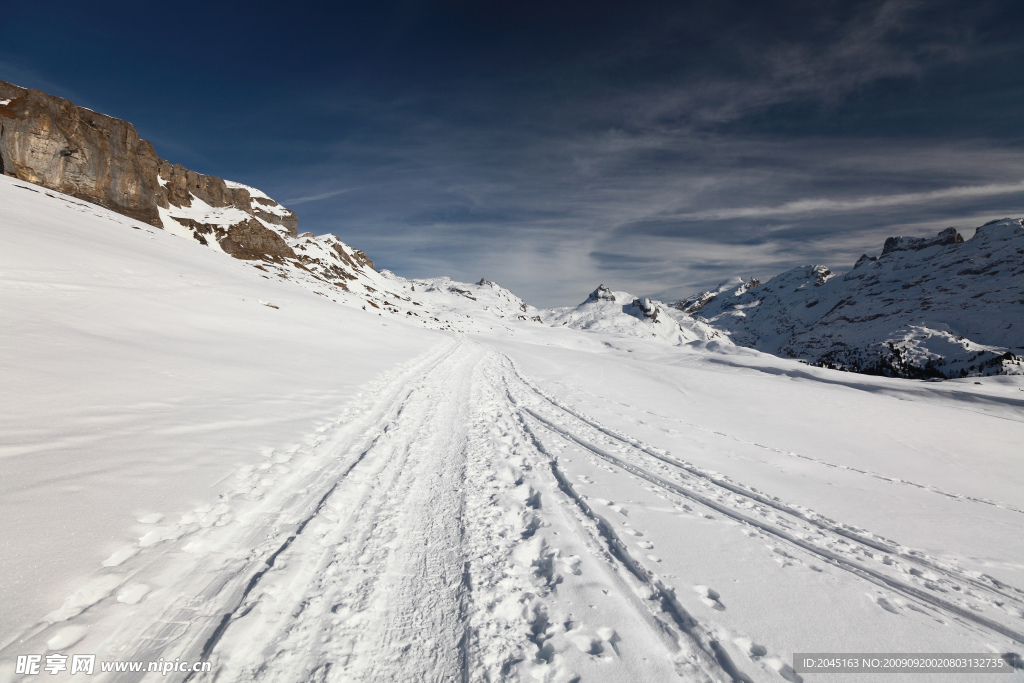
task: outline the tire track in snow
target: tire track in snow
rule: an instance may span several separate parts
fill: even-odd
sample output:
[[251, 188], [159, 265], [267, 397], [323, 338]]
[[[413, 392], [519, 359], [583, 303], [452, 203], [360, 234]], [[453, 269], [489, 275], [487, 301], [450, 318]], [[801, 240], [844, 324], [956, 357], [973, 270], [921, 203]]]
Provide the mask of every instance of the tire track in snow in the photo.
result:
[[[502, 680], [573, 681], [579, 673], [625, 666], [624, 677], [663, 681], [673, 669], [646, 660], [655, 652], [639, 621], [603, 608], [581, 615], [573, 602], [582, 586], [594, 593], [594, 583], [612, 586], [590, 560], [571, 553], [581, 541], [548, 530], [560, 512], [543, 504], [556, 495], [538, 475], [536, 465], [544, 459], [517, 430], [513, 411], [492, 383], [493, 352], [469, 343], [413, 391], [392, 427], [324, 504], [323, 519], [314, 520], [261, 580], [212, 654], [221, 657], [219, 676], [229, 680], [491, 681]], [[606, 602], [631, 602], [627, 587], [616, 595], [604, 595]], [[590, 619], [599, 614], [615, 617], [596, 627]], [[628, 650], [616, 631], [627, 632]]]
[[[512, 394], [510, 386], [515, 379], [506, 357], [501, 357], [497, 364], [499, 376], [495, 383], [500, 385], [506, 403], [516, 417], [516, 423], [531, 447], [541, 458], [541, 462], [550, 473], [557, 489], [564, 497], [567, 505], [576, 509], [592, 526], [584, 530], [593, 536], [592, 540], [615, 565], [622, 568], [648, 591], [650, 595], [639, 595], [634, 607], [645, 612], [644, 616], [657, 624], [659, 631], [670, 639], [677, 658], [676, 674], [692, 679], [696, 675], [711, 680], [729, 680], [739, 683], [750, 683], [750, 679], [737, 668], [725, 650], [703, 625], [691, 616], [676, 598], [674, 590], [634, 559], [627, 547], [607, 520], [596, 512], [575, 489], [558, 465], [557, 458], [547, 450], [524, 417], [522, 407]], [[618, 589], [624, 591], [636, 591], [622, 582]], [[799, 681], [798, 676], [791, 680]]]
[[[578, 494], [569, 480], [558, 466], [556, 457], [545, 449], [541, 442], [524, 421], [525, 428], [531, 436], [535, 447], [548, 456], [550, 469], [564, 494], [581, 510], [583, 515], [594, 522], [611, 555], [617, 559], [636, 579], [651, 587], [657, 597], [662, 612], [670, 617], [678, 629], [687, 636], [718, 664], [722, 671], [733, 681], [740, 683], [752, 683], [750, 678], [741, 673], [719, 642], [680, 604], [673, 589], [667, 586], [656, 576], [633, 558], [626, 545], [614, 530], [613, 526], [602, 516], [595, 512], [582, 496]], [[528, 409], [520, 408], [529, 413]]]

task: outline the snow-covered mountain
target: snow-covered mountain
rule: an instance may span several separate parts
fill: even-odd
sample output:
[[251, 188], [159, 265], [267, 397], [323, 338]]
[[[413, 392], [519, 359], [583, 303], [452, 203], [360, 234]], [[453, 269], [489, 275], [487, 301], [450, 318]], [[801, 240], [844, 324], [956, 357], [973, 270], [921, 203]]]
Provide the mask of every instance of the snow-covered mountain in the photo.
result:
[[336, 302], [387, 315], [397, 315], [426, 327], [462, 331], [488, 329], [515, 321], [542, 322], [538, 311], [504, 288], [484, 279], [474, 284], [454, 282], [448, 278], [413, 281], [377, 269], [367, 255], [330, 234], [299, 233], [296, 215], [260, 190], [244, 184], [198, 173], [160, 158], [130, 123], [82, 108], [62, 98], [0, 81], [0, 174], [56, 191], [50, 198], [60, 202], [83, 199], [246, 262], [269, 278], [288, 280]]
[[551, 309], [544, 312], [544, 320], [550, 324], [563, 326], [575, 329], [654, 339], [676, 345], [725, 337], [715, 329], [683, 312], [671, 308], [665, 304], [648, 298], [638, 298], [626, 292], [612, 290], [602, 284], [588, 296], [586, 300], [577, 306]]
[[795, 267], [763, 284], [737, 277], [716, 289], [673, 304], [728, 334], [735, 343], [779, 355], [803, 359], [817, 365], [873, 374], [922, 378], [1021, 373], [1024, 354], [1024, 220], [1004, 219], [981, 226], [967, 242], [952, 227], [931, 238], [892, 237], [887, 240], [879, 257], [862, 256], [848, 273], [837, 275], [824, 266]]

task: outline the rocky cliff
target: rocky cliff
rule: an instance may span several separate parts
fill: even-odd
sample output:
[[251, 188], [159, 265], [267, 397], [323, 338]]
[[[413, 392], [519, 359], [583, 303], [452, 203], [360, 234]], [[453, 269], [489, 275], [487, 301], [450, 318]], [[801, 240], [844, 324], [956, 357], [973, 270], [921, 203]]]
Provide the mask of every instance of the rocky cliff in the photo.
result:
[[150, 142], [141, 139], [133, 124], [79, 107], [65, 99], [0, 81], [0, 173], [86, 200], [151, 225], [186, 234], [207, 246], [214, 246], [237, 258], [278, 260], [297, 257], [285, 238], [298, 236], [296, 215], [256, 189], [200, 173], [159, 158]]

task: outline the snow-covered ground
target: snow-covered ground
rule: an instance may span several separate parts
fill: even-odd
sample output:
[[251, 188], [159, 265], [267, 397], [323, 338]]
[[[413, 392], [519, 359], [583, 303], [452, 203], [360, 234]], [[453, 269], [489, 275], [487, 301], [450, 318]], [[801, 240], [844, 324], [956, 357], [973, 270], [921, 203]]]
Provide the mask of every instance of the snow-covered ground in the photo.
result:
[[[794, 652], [1004, 653], [1024, 651], [1024, 380], [1011, 376], [932, 383], [855, 375], [778, 359], [684, 327], [648, 337], [622, 325], [591, 325], [585, 304], [538, 324], [535, 311], [496, 285], [370, 275], [392, 289], [394, 314], [311, 282], [292, 282], [184, 239], [25, 183], [0, 180], [0, 401], [0, 680], [36, 680], [16, 673], [18, 656], [97, 654], [96, 680], [343, 681], [847, 681], [851, 675], [799, 674], [790, 669]], [[100, 662], [211, 662], [212, 674], [100, 673]], [[871, 680], [1020, 680], [1017, 675], [874, 675]], [[652, 325], [641, 304], [632, 320]]]

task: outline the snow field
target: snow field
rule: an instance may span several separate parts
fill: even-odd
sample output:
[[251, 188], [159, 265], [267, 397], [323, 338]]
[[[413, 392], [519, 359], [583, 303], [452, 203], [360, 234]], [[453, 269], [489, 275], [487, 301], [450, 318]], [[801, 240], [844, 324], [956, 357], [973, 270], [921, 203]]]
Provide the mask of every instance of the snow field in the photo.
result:
[[[527, 305], [491, 282], [474, 285], [370, 273], [364, 283], [406, 287], [381, 294], [403, 318], [420, 318], [415, 326], [358, 307], [320, 280], [288, 281], [185, 240], [72, 199], [0, 179], [5, 249], [0, 255], [0, 366], [5, 388], [0, 416], [0, 573], [0, 681], [15, 680], [17, 654], [95, 652], [104, 660], [209, 660], [221, 681], [800, 681], [790, 666], [793, 652], [1020, 652], [1024, 646], [1024, 470], [1020, 464], [1024, 401], [1013, 377], [936, 384], [851, 375], [807, 366], [712, 340], [674, 347], [629, 332], [641, 319], [588, 332], [536, 324]], [[439, 326], [477, 331], [471, 336], [420, 329], [424, 319]]]
[[251, 503], [283, 480], [291, 463], [266, 460], [261, 453], [277, 448], [277, 458], [315, 424], [335, 419], [340, 408], [377, 379], [444, 340], [440, 335], [381, 322], [285, 283], [265, 280], [248, 265], [95, 206], [0, 177], [0, 232], [5, 246], [0, 252], [0, 423], [0, 517], [3, 521], [3, 549], [0, 559], [0, 647], [4, 647], [60, 617], [79, 610], [90, 620], [99, 601], [148, 602], [125, 578], [126, 561], [161, 554], [164, 544], [206, 526], [231, 524], [238, 505]]

